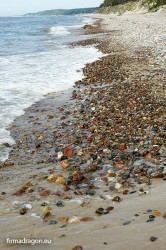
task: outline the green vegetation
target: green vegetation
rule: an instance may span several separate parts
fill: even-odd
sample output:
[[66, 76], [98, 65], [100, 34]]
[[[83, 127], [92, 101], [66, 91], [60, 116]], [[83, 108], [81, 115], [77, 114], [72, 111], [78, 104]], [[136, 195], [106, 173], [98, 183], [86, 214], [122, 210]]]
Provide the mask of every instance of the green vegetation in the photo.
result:
[[[100, 5], [100, 7], [104, 7], [115, 6], [120, 4], [124, 4], [130, 1], [132, 1], [132, 0], [105, 0], [103, 4]], [[134, 0], [133, 1], [137, 1], [138, 0]]]
[[40, 15], [44, 16], [42, 15], [70, 15], [83, 14], [92, 13], [98, 10], [97, 6], [96, 8], [86, 8], [70, 9], [56, 9], [43, 11], [35, 13], [29, 13], [25, 15], [31, 15], [33, 16]]
[[[128, 2], [139, 2], [139, 0], [104, 0], [103, 4], [100, 5], [100, 7], [116, 6], [117, 5], [122, 4], [126, 4]], [[141, 2], [143, 3], [141, 4], [152, 4], [157, 7], [161, 6], [165, 4], [166, 4], [166, 0], [145, 0]]]
[[161, 6], [166, 5], [166, 0], [104, 0], [103, 4], [101, 4], [97, 12], [100, 13], [108, 14], [109, 13], [117, 13], [122, 14], [126, 12], [127, 11], [133, 11], [137, 9], [142, 9], [142, 8], [148, 11], [157, 11]]
[[148, 5], [150, 11], [151, 10], [156, 10], [160, 7], [164, 5], [166, 5], [166, 0], [143, 0], [142, 3], [146, 5]]

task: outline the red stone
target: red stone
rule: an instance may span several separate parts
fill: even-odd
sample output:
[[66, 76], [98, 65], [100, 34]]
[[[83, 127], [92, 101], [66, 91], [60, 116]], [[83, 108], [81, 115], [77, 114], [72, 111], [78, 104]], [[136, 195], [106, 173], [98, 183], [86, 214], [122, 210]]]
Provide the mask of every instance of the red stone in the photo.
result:
[[68, 157], [71, 157], [73, 154], [73, 150], [69, 148], [66, 148], [64, 151], [64, 155]]
[[49, 190], [43, 190], [40, 194], [40, 196], [45, 196], [43, 197], [49, 196], [50, 192]]

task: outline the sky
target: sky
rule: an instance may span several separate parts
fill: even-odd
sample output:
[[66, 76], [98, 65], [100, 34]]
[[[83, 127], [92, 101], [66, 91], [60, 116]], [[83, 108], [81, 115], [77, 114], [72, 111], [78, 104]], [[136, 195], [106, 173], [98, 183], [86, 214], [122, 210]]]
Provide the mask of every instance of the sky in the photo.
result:
[[0, 16], [11, 15], [18, 15], [45, 10], [53, 9], [57, 9], [61, 8], [62, 9], [79, 8], [94, 7], [98, 7], [102, 2], [103, 4], [104, 0], [0, 0]]

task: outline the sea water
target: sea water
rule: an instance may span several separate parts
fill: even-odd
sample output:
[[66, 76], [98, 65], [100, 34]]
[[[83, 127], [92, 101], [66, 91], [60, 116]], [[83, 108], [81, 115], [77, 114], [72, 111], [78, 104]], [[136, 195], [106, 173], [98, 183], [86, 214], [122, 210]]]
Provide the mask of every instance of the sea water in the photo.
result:
[[8, 156], [8, 152], [7, 148], [1, 147], [3, 143], [15, 144], [13, 138], [11, 138], [10, 133], [7, 129], [9, 125], [16, 117], [21, 115], [24, 113], [24, 109], [28, 107], [38, 100], [42, 99], [46, 93], [65, 90], [73, 86], [75, 81], [83, 78], [83, 74], [80, 70], [86, 63], [94, 61], [102, 55], [95, 47], [79, 47], [71, 48], [69, 45], [70, 42], [78, 40], [82, 38], [79, 34], [80, 27], [87, 23], [95, 21], [79, 16], [18, 16], [16, 17], [0, 17], [0, 156], [0, 160], [4, 161]]

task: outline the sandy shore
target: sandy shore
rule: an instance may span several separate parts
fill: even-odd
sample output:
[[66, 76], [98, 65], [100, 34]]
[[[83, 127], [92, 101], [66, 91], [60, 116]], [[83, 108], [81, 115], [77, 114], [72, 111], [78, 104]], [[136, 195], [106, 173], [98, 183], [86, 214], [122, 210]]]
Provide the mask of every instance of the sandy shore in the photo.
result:
[[[102, 26], [95, 30], [84, 32], [96, 34], [100, 33], [105, 36], [75, 43], [71, 46], [86, 46], [94, 43], [106, 55], [96, 62], [87, 65], [83, 70], [85, 77], [82, 81], [76, 82], [75, 87], [67, 92], [49, 95], [41, 101], [26, 110], [25, 114], [17, 119], [10, 127], [11, 133], [17, 142], [10, 154], [10, 158], [6, 163], [1, 165], [0, 182], [1, 197], [0, 220], [0, 249], [46, 249], [69, 250], [78, 245], [87, 250], [99, 249], [146, 250], [164, 250], [166, 242], [165, 235], [166, 212], [165, 203], [166, 174], [165, 169], [164, 120], [165, 62], [165, 44], [166, 40], [165, 27], [166, 16], [163, 12], [154, 14], [142, 14], [117, 16], [113, 15], [94, 15], [102, 20]], [[20, 245], [6, 244], [6, 238], [15, 239], [52, 239], [52, 244]]]

